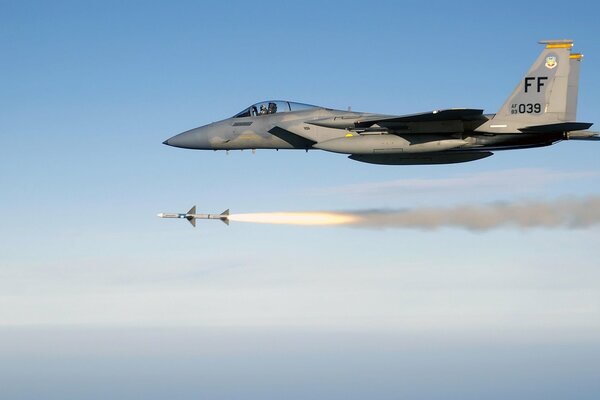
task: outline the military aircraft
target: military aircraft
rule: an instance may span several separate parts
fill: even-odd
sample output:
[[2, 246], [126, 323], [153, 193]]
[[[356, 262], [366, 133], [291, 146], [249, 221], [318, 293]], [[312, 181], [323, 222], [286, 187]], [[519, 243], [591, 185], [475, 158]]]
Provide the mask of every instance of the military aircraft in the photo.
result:
[[573, 40], [551, 40], [538, 42], [546, 46], [497, 114], [484, 114], [482, 109], [455, 108], [400, 116], [338, 110], [286, 101], [266, 101], [252, 105], [230, 118], [184, 132], [162, 142], [168, 145], [182, 148], [208, 150], [283, 149], [322, 150], [349, 155], [350, 159], [367, 163], [392, 165], [441, 164], [473, 161], [491, 156], [493, 151], [547, 146], [566, 139], [599, 140], [598, 133], [587, 130], [593, 123], [576, 122], [576, 112], [581, 54], [572, 52]]

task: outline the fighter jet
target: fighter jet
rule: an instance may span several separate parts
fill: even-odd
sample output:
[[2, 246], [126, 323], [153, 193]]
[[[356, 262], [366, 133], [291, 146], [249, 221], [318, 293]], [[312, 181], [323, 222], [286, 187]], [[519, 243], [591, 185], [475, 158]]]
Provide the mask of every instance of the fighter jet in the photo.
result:
[[350, 159], [366, 163], [392, 165], [439, 164], [468, 162], [488, 157], [498, 150], [520, 149], [547, 146], [563, 140], [600, 140], [598, 133], [587, 130], [593, 123], [576, 122], [576, 112], [580, 64], [583, 58], [582, 54], [572, 52], [573, 40], [549, 40], [538, 42], [544, 45], [543, 50], [507, 100], [496, 114], [484, 114], [483, 109], [454, 108], [407, 115], [387, 115], [339, 110], [286, 101], [266, 101], [252, 105], [230, 118], [184, 132], [162, 142], [167, 145], [181, 148], [207, 150], [282, 149], [323, 150], [336, 153], [348, 154]]

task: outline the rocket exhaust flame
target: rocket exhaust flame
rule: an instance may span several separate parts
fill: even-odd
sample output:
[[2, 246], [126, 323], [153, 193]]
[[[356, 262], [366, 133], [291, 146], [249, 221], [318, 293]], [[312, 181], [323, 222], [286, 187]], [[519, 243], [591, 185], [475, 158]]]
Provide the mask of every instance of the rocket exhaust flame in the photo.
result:
[[445, 227], [459, 228], [476, 231], [487, 230], [503, 227], [532, 228], [568, 228], [573, 229], [589, 227], [600, 224], [600, 196], [580, 199], [562, 199], [544, 202], [525, 201], [489, 204], [490, 205], [462, 205], [444, 208], [419, 208], [400, 210], [388, 210], [382, 209], [341, 212], [278, 212], [268, 213], [234, 214], [229, 217], [231, 221], [247, 222], [267, 224], [305, 225], [316, 226], [346, 226], [354, 228], [381, 229], [417, 229], [430, 230]]
[[274, 212], [272, 213], [253, 213], [231, 214], [229, 220], [239, 222], [248, 222], [266, 224], [306, 225], [312, 226], [327, 225], [346, 225], [356, 223], [360, 217], [348, 213], [328, 212]]

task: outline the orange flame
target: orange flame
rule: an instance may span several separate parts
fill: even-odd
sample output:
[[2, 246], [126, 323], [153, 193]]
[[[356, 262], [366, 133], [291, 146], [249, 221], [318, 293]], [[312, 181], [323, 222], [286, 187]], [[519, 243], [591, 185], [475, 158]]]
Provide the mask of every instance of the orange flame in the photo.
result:
[[359, 217], [350, 214], [326, 212], [273, 212], [271, 213], [255, 213], [233, 214], [229, 216], [230, 221], [269, 224], [302, 225], [340, 225], [353, 223], [358, 221]]

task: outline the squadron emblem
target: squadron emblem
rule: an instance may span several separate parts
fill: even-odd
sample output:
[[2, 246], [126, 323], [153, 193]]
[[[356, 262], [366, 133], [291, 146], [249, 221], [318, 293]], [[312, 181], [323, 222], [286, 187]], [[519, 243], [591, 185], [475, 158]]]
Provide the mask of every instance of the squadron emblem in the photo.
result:
[[548, 69], [552, 69], [556, 67], [557, 65], [557, 60], [555, 56], [549, 56], [546, 58], [546, 62], [545, 65]]

